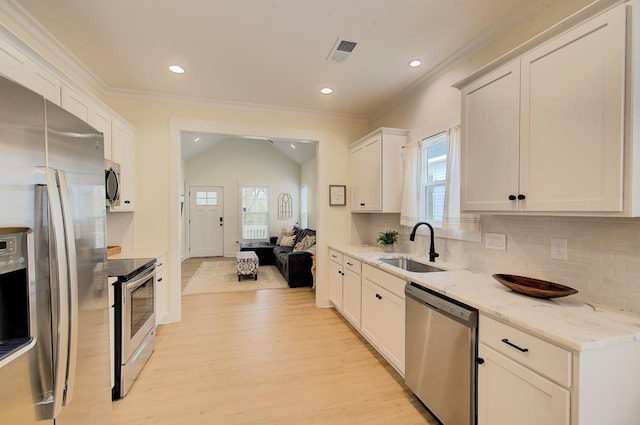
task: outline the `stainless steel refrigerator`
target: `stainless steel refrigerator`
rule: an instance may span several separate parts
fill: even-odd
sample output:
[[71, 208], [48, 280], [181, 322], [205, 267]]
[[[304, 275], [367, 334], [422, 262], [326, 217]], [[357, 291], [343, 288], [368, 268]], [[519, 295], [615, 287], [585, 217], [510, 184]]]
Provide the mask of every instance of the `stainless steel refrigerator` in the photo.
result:
[[0, 424], [55, 424], [60, 425], [111, 424], [111, 387], [110, 383], [108, 298], [106, 270], [106, 223], [103, 145], [103, 135], [74, 116], [35, 93], [0, 76]]

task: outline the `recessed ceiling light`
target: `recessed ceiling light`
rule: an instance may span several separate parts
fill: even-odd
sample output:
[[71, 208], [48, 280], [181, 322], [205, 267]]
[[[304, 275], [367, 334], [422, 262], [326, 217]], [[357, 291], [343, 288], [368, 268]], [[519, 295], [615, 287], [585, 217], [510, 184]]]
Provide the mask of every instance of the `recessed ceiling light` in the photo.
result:
[[171, 65], [170, 67], [169, 65], [169, 70], [175, 73], [180, 74], [184, 73], [185, 72], [183, 68], [177, 65]]
[[194, 142], [197, 143], [200, 141], [200, 137], [196, 137], [195, 139], [194, 137]]
[[415, 68], [420, 66], [421, 65], [421, 61], [416, 59], [417, 60], [412, 60], [409, 64], [410, 67]]
[[333, 93], [333, 89], [329, 88], [330, 87], [325, 87], [320, 90], [321, 93], [327, 95]]
[[296, 147], [292, 142], [290, 145], [292, 149], [296, 149]]

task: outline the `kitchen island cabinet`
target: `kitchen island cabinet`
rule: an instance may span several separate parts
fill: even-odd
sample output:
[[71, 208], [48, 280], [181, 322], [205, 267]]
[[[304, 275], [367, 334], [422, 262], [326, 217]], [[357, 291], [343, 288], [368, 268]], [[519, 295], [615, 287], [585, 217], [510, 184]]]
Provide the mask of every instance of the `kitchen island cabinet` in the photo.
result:
[[620, 214], [623, 210], [624, 132], [625, 121], [627, 5], [620, 5], [561, 34], [495, 70], [461, 86], [463, 126], [461, 208], [466, 211], [553, 213], [578, 213], [588, 215]]

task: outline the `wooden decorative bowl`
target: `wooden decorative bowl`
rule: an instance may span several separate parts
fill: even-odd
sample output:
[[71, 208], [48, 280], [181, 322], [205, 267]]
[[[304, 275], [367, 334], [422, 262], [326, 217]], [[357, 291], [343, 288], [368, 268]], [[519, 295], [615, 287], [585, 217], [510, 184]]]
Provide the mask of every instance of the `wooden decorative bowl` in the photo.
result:
[[527, 277], [505, 274], [494, 274], [493, 277], [501, 283], [516, 292], [525, 295], [538, 298], [553, 298], [566, 296], [578, 293], [578, 291], [570, 287], [542, 280]]

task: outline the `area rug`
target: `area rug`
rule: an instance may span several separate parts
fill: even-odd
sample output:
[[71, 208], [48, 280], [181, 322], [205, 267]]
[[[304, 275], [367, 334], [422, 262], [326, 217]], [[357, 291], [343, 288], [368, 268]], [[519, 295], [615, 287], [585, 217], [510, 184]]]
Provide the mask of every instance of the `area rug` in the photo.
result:
[[265, 289], [273, 289], [288, 288], [287, 283], [275, 266], [260, 266], [257, 279], [254, 282], [253, 277], [243, 277], [241, 281], [238, 281], [235, 258], [232, 260], [203, 262], [186, 285], [182, 293], [186, 295], [207, 293], [226, 292], [247, 291]]

